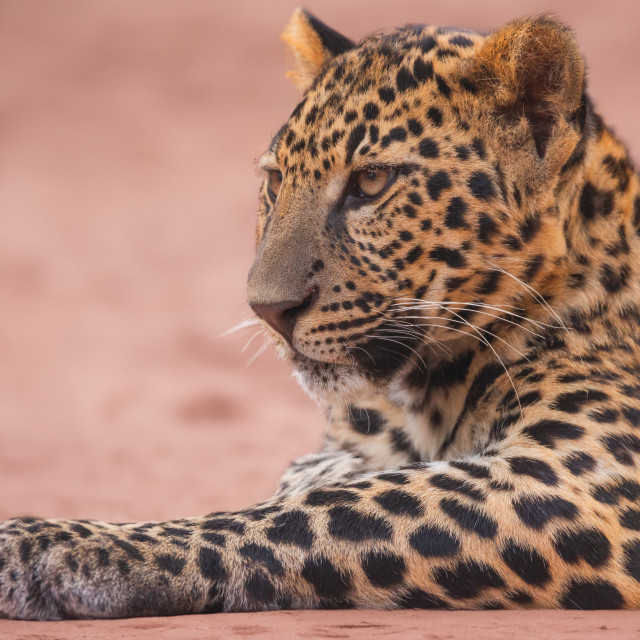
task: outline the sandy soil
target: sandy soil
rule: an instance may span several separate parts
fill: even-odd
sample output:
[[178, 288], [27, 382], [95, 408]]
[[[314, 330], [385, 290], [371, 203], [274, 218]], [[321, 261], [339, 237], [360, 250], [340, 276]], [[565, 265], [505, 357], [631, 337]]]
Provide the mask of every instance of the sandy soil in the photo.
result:
[[[289, 459], [319, 446], [323, 417], [289, 378], [289, 371], [268, 352], [246, 366], [261, 344], [260, 336], [242, 353], [251, 331], [221, 339], [219, 334], [250, 315], [244, 301], [244, 282], [251, 258], [257, 180], [252, 163], [296, 103], [296, 92], [285, 82], [282, 46], [277, 37], [296, 2], [222, 2], [199, 0], [1, 0], [0, 5], [0, 449], [0, 518], [21, 515], [98, 518], [115, 521], [162, 519], [247, 506], [268, 496]], [[0, 638], [246, 637], [377, 637], [399, 632], [406, 638], [506, 637], [554, 633], [589, 638], [609, 629], [617, 638], [640, 637], [640, 614], [606, 613], [288, 612], [106, 622], [33, 623], [0, 622]], [[592, 92], [606, 119], [615, 124], [638, 156], [640, 141], [637, 25], [640, 12], [635, 2], [607, 2], [606, 19], [601, 4], [566, 0], [558, 11], [575, 29], [590, 63]], [[379, 27], [410, 22], [429, 22], [487, 29], [518, 15], [554, 9], [553, 2], [433, 2], [308, 1], [307, 7], [354, 38]]]
[[558, 640], [637, 640], [640, 636], [640, 621], [637, 612], [620, 612], [604, 615], [600, 612], [531, 611], [525, 615], [516, 611], [490, 612], [474, 612], [422, 611], [413, 610], [389, 613], [381, 611], [290, 611], [246, 614], [227, 614], [104, 621], [86, 621], [53, 623], [5, 622], [10, 627], [11, 637], [29, 640], [92, 640], [105, 637], [111, 640], [153, 638], [157, 640], [181, 639], [198, 640], [224, 640], [242, 638], [293, 640], [300, 638], [349, 638], [355, 640], [371, 640], [397, 638], [404, 640], [462, 640], [490, 638], [494, 640], [521, 640], [525, 638], [540, 638]]

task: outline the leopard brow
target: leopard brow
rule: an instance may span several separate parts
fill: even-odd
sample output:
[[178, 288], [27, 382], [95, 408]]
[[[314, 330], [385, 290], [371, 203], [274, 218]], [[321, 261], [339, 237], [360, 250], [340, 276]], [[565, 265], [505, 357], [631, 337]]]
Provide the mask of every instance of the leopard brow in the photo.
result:
[[389, 159], [389, 160], [378, 158], [367, 158], [363, 157], [354, 162], [351, 170], [354, 172], [362, 171], [371, 168], [385, 168], [394, 169], [406, 175], [420, 168], [418, 164], [401, 160], [398, 161]]
[[259, 158], [257, 166], [259, 170], [265, 171], [274, 170], [280, 170], [275, 154], [269, 151]]
[[271, 141], [267, 150], [258, 161], [258, 170], [279, 170], [276, 154], [283, 134], [287, 128], [286, 124], [280, 128]]

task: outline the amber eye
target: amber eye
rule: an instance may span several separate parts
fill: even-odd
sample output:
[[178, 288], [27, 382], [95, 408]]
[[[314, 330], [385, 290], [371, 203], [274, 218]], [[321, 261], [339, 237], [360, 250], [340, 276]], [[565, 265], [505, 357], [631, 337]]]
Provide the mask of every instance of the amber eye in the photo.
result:
[[274, 200], [276, 199], [282, 183], [282, 173], [278, 170], [269, 170], [268, 173], [267, 184], [267, 188], [272, 199]]
[[383, 167], [371, 167], [356, 173], [356, 184], [360, 197], [375, 197], [383, 191], [390, 181], [393, 176], [392, 169]]

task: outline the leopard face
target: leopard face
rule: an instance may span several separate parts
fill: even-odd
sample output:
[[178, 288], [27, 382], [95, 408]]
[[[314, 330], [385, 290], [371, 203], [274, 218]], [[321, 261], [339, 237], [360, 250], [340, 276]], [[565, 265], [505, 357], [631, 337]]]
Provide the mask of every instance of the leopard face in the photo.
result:
[[[412, 26], [354, 44], [301, 12], [287, 34], [303, 63], [297, 79], [306, 93], [259, 162], [265, 174], [260, 194], [256, 259], [249, 276], [249, 303], [264, 321], [279, 349], [293, 364], [302, 386], [319, 398], [349, 397], [365, 388], [378, 388], [419, 363], [429, 367], [452, 347], [490, 325], [515, 303], [526, 305], [522, 282], [543, 292], [561, 268], [566, 245], [554, 190], [581, 142], [582, 75], [571, 68], [571, 59], [560, 70], [572, 80], [544, 91], [545, 76], [512, 80], [508, 66], [496, 67], [495, 48], [502, 45], [475, 33]], [[539, 51], [538, 66], [565, 44], [561, 41], [550, 44], [551, 53]], [[317, 48], [316, 59], [300, 44], [309, 42]]]

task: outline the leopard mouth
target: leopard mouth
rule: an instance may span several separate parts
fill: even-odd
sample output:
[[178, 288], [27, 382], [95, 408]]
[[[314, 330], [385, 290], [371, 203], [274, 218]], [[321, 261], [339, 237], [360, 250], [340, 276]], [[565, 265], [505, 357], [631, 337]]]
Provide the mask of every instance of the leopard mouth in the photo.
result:
[[308, 328], [297, 326], [300, 332], [288, 339], [263, 320], [263, 324], [276, 348], [278, 356], [290, 363], [294, 371], [294, 376], [306, 392], [320, 402], [331, 402], [353, 400], [364, 391], [380, 391], [387, 387], [399, 372], [417, 367], [424, 369], [426, 356], [423, 352], [424, 335], [416, 329], [408, 330], [406, 321], [401, 331], [393, 318], [387, 318], [372, 325], [361, 323], [357, 331], [347, 334], [333, 335], [331, 344], [334, 348], [330, 354], [308, 338], [318, 334], [312, 331], [315, 325]]
[[421, 338], [416, 334], [399, 335], [390, 323], [382, 323], [374, 330], [352, 341], [343, 343], [347, 348], [347, 356], [342, 358], [326, 359], [317, 358], [290, 344], [282, 345], [283, 354], [292, 365], [297, 379], [311, 396], [333, 399], [338, 396], [342, 399], [360, 392], [365, 388], [379, 390], [387, 385], [402, 370], [415, 367], [426, 368], [425, 355], [421, 353]]

